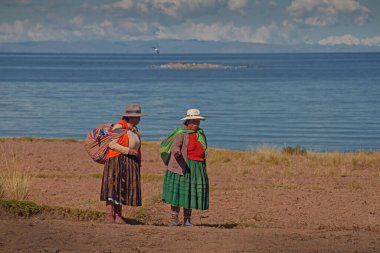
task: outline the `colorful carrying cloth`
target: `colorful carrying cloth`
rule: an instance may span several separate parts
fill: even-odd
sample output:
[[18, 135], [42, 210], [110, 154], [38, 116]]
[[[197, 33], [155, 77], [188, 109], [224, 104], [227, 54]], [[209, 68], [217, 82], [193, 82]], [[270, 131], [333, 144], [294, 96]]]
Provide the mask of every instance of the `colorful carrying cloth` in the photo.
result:
[[85, 146], [84, 144], [85, 149], [92, 159], [97, 162], [103, 164], [107, 158], [108, 146], [110, 142], [114, 139], [118, 139], [119, 138], [126, 133], [126, 130], [120, 129], [112, 130], [113, 124], [111, 123], [105, 123], [88, 132], [85, 141]]
[[189, 130], [180, 127], [176, 129], [170, 134], [170, 135], [161, 142], [160, 147], [160, 152], [161, 158], [165, 165], [168, 165], [170, 159], [171, 153], [171, 148], [175, 137], [180, 134], [186, 133], [190, 134], [196, 132], [197, 138], [197, 139], [201, 144], [203, 147], [205, 151], [205, 157], [207, 154], [207, 145], [203, 129], [198, 129], [197, 131]]

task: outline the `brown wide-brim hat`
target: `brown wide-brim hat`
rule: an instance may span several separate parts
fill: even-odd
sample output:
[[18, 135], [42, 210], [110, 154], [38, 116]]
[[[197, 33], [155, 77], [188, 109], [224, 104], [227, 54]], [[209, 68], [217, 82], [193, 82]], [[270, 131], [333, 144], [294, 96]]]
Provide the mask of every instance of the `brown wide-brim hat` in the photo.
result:
[[125, 111], [125, 113], [121, 115], [123, 116], [130, 117], [139, 117], [144, 116], [146, 115], [142, 113], [141, 108], [139, 104], [128, 104]]

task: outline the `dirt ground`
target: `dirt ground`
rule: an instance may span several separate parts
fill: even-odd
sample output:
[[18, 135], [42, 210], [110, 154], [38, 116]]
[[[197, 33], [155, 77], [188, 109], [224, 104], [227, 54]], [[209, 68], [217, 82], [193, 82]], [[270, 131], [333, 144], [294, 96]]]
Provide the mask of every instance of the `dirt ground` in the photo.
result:
[[[196, 226], [190, 228], [166, 226], [169, 216], [169, 206], [160, 201], [162, 182], [165, 168], [159, 159], [157, 144], [144, 143], [143, 148], [142, 181], [143, 207], [135, 208], [130, 207], [124, 208], [124, 216], [133, 221], [138, 221], [139, 225], [131, 225], [137, 222], [126, 225], [105, 224], [99, 221], [77, 221], [70, 219], [59, 219], [44, 217], [20, 218], [0, 214], [0, 252], [195, 252], [380, 252], [380, 170], [377, 166], [339, 167], [339, 172], [327, 166], [316, 169], [307, 169], [308, 163], [299, 158], [270, 163], [266, 161], [248, 164], [243, 161], [248, 154], [227, 156], [230, 152], [211, 149], [207, 165], [210, 184], [210, 209], [204, 212], [194, 211], [193, 222]], [[32, 175], [30, 187], [29, 200], [41, 205], [57, 206], [104, 211], [104, 203], [99, 200], [102, 166], [91, 161], [84, 150], [82, 142], [1, 139], [0, 143], [3, 153], [8, 157], [17, 156]], [[376, 159], [380, 159], [378, 153]]]

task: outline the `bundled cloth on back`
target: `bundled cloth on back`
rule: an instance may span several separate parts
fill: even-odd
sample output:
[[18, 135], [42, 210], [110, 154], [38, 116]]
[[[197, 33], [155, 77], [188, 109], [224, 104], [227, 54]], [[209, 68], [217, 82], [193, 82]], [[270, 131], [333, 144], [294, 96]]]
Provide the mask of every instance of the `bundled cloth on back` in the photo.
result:
[[96, 127], [96, 128], [92, 130], [88, 133], [86, 138], [84, 147], [87, 152], [94, 161], [100, 163], [104, 165], [107, 152], [109, 148], [108, 146], [111, 141], [119, 138], [126, 133], [126, 129], [120, 129], [112, 130], [114, 124], [110, 123], [106, 123]]
[[[176, 129], [170, 134], [170, 135], [161, 142], [160, 147], [160, 152], [161, 158], [165, 165], [168, 165], [169, 163], [170, 158], [171, 154], [171, 150], [172, 144], [176, 136], [180, 134], [186, 133], [190, 134], [196, 132], [192, 130], [188, 130], [180, 127]], [[206, 156], [207, 154], [207, 146], [206, 141], [204, 136], [204, 132], [201, 128], [196, 131], [197, 139], [202, 145], [205, 151]]]

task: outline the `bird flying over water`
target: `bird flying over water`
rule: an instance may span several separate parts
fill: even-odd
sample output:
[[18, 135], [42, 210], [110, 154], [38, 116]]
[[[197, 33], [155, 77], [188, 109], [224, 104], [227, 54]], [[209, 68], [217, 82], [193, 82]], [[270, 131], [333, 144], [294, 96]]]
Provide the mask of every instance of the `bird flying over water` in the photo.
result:
[[156, 53], [157, 54], [159, 54], [159, 49], [155, 47], [152, 47]]

